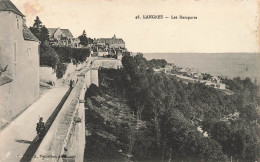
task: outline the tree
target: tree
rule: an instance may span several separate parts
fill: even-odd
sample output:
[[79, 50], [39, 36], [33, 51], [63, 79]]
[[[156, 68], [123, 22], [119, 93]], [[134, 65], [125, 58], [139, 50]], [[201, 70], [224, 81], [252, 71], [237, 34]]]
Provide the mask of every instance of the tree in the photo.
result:
[[50, 41], [49, 40], [49, 33], [47, 28], [43, 25], [42, 24], [42, 23], [39, 17], [37, 16], [32, 27], [30, 27], [30, 31], [42, 42]]
[[[180, 161], [225, 161], [227, 156], [240, 161], [254, 161], [258, 160], [260, 153], [260, 140], [259, 135], [260, 129], [257, 123], [260, 119], [258, 110], [259, 102], [258, 88], [254, 85], [250, 79], [246, 79], [236, 78], [232, 80], [227, 79], [223, 79], [224, 83], [230, 87], [235, 94], [229, 95], [200, 83], [191, 83], [187, 84], [178, 80], [174, 77], [163, 74], [156, 74], [152, 71], [154, 67], [162, 67], [167, 64], [164, 60], [156, 60], [148, 61], [140, 54], [133, 57], [127, 54], [125, 54], [122, 60], [123, 68], [121, 73], [117, 73], [116, 70], [110, 73], [105, 75], [110, 77], [110, 81], [121, 77], [115, 75], [125, 74], [120, 81], [121, 82], [119, 92], [125, 92], [129, 105], [130, 109], [136, 113], [139, 119], [151, 124], [153, 147], [156, 152], [156, 158]], [[203, 134], [197, 130], [199, 126], [203, 131], [208, 133], [208, 137], [203, 137]], [[208, 79], [212, 76], [208, 74], [204, 74], [204, 79]], [[112, 87], [116, 88], [119, 82], [113, 81], [115, 85]], [[139, 152], [138, 149], [132, 152]], [[106, 79], [100, 79], [101, 82]], [[151, 154], [155, 153], [150, 151]]]
[[127, 55], [122, 58], [122, 62], [123, 66], [126, 71], [131, 77], [136, 73], [137, 69], [136, 62], [134, 58], [130, 56]]
[[95, 41], [91, 38], [87, 37], [87, 40], [88, 44], [93, 44], [94, 42]]
[[43, 27], [41, 29], [39, 39], [41, 42], [49, 41], [49, 32], [47, 28], [43, 25]]
[[85, 29], [82, 34], [82, 35], [79, 36], [80, 42], [81, 45], [86, 46], [88, 45], [88, 40]]
[[166, 64], [167, 66], [167, 61], [163, 59], [153, 59], [149, 61], [148, 62], [148, 66], [156, 68], [165, 68]]
[[49, 66], [53, 68], [55, 68], [59, 61], [59, 58], [56, 52], [51, 47], [44, 43], [43, 42], [40, 46], [40, 65], [45, 66]]
[[40, 28], [42, 27], [42, 23], [38, 16], [36, 16], [36, 19], [34, 21], [33, 28], [41, 29]]

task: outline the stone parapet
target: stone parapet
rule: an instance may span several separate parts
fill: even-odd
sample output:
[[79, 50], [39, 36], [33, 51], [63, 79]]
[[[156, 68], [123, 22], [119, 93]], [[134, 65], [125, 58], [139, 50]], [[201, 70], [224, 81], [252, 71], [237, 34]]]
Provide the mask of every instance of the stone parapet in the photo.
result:
[[[84, 118], [80, 119], [85, 115], [82, 112], [82, 103], [79, 102], [82, 100], [82, 91], [86, 91], [84, 77], [78, 77], [78, 81], [75, 85], [69, 96], [55, 120], [40, 145], [32, 161], [39, 161], [39, 159], [46, 161], [61, 161], [65, 159], [76, 161], [82, 161], [83, 157], [82, 153], [78, 152], [80, 154], [71, 155], [71, 149], [67, 147], [70, 146], [74, 142], [76, 142], [79, 148], [83, 147], [84, 152], [85, 139], [81, 138], [76, 138], [81, 141], [70, 141], [75, 134], [75, 128], [80, 128], [80, 132], [84, 134], [78, 134], [78, 136], [85, 136], [84, 129], [82, 129], [83, 125], [85, 128], [85, 122]], [[79, 125], [81, 126], [76, 126]]]
[[77, 77], [77, 81], [74, 87], [60, 111], [55, 120], [42, 141], [32, 160], [34, 162], [41, 160], [42, 161], [76, 161], [83, 162], [84, 158], [85, 138], [85, 103], [84, 99], [87, 88], [92, 84], [96, 84], [98, 87], [98, 68], [92, 67], [91, 63], [95, 62], [95, 60], [89, 59], [87, 63], [87, 68], [83, 69]]

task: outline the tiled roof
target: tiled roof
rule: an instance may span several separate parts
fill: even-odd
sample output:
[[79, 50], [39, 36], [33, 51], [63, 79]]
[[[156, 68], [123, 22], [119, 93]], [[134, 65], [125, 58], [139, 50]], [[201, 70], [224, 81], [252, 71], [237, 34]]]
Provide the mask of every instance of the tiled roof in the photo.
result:
[[23, 17], [25, 16], [16, 8], [16, 6], [9, 0], [0, 0], [0, 11], [10, 11], [14, 12], [19, 15]]
[[[60, 29], [64, 37], [73, 38], [73, 36], [69, 29]], [[49, 34], [50, 36], [54, 36], [53, 35], [56, 31], [58, 28], [48, 28]]]
[[95, 40], [97, 41], [95, 42], [101, 43], [116, 44], [124, 44], [125, 43], [123, 39], [119, 38], [100, 38]]
[[23, 24], [23, 34], [24, 40], [26, 40], [40, 42], [31, 32], [28, 28], [24, 22]]
[[61, 29], [62, 33], [67, 37], [68, 37], [72, 38], [73, 36], [69, 29]]
[[58, 28], [48, 28], [49, 34], [51, 36], [54, 34], [57, 29]]

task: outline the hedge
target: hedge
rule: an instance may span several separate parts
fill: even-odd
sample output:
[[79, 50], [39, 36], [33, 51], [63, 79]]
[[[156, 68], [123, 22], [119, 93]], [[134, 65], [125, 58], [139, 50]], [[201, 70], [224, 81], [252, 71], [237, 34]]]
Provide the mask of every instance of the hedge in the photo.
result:
[[60, 59], [60, 62], [63, 63], [70, 63], [72, 59], [73, 60], [77, 61], [76, 62], [76, 63], [80, 62], [84, 62], [87, 58], [88, 57], [90, 56], [90, 50], [86, 48], [78, 48], [64, 47], [56, 46], [52, 46], [52, 47], [58, 55]]

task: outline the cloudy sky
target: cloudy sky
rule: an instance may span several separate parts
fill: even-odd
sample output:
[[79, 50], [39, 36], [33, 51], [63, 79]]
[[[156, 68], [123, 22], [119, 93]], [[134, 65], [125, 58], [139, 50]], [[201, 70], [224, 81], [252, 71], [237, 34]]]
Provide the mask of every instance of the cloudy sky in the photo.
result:
[[[257, 22], [259, 22], [257, 0], [184, 0], [90, 0], [11, 0], [26, 17], [28, 26], [32, 26], [34, 18], [38, 15], [46, 27], [54, 28], [58, 27], [70, 29], [74, 36], [79, 36], [83, 30], [87, 30], [87, 35], [92, 38], [101, 38], [112, 37], [115, 33], [116, 36], [124, 39], [129, 50], [135, 52], [200, 52], [211, 53], [234, 52], [259, 52], [257, 33]], [[167, 16], [177, 16], [181, 15], [186, 16], [196, 16], [198, 20], [164, 19], [134, 19], [138, 15], [158, 15], [156, 14]]]

